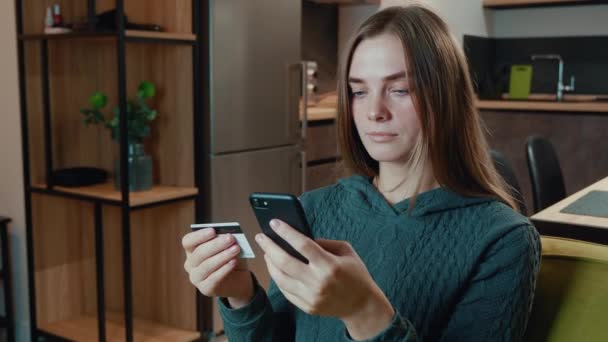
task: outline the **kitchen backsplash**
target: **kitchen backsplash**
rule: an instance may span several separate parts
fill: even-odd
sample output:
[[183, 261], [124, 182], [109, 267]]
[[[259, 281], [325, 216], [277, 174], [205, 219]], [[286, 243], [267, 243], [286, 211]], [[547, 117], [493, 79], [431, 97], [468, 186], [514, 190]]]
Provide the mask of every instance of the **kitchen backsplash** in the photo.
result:
[[558, 62], [553, 60], [542, 60], [532, 61], [530, 56], [534, 54], [559, 54], [564, 61], [564, 84], [569, 84], [571, 76], [575, 76], [575, 89], [574, 94], [608, 94], [608, 36], [537, 38], [489, 38], [465, 35], [463, 43], [473, 78], [476, 84], [478, 94], [482, 98], [499, 98], [500, 94], [508, 91], [510, 70], [512, 64], [529, 64], [533, 66], [531, 93], [555, 93], [558, 77]]

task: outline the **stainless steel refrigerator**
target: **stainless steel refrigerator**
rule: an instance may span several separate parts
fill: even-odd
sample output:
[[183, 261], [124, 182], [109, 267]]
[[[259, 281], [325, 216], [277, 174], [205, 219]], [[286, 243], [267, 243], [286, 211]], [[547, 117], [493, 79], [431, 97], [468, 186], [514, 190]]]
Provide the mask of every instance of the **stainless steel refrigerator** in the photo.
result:
[[[301, 17], [302, 5], [300, 0], [210, 0], [204, 32], [209, 39], [202, 54], [204, 84], [201, 96], [205, 99], [203, 107], [204, 165], [203, 211], [210, 222], [238, 221], [253, 246], [256, 257], [248, 263], [264, 287], [268, 284], [269, 278], [262, 254], [253, 238], [260, 230], [248, 202], [248, 195], [253, 191], [301, 193], [304, 186], [305, 173], [300, 166], [306, 164], [299, 118], [299, 95], [301, 91]], [[223, 328], [214, 303], [213, 328], [216, 332]]]

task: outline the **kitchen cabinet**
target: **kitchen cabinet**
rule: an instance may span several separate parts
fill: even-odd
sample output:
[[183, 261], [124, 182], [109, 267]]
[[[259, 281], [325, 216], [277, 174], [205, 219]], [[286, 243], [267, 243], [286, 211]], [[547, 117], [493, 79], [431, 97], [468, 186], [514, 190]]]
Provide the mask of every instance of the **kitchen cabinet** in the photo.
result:
[[317, 120], [309, 122], [307, 142], [306, 145], [307, 165], [306, 170], [306, 189], [307, 191], [332, 184], [336, 182], [340, 176], [338, 164], [340, 154], [338, 148], [336, 125], [334, 118], [333, 119]]
[[597, 4], [602, 3], [602, 1], [592, 0], [484, 0], [483, 5], [485, 8], [498, 9], [520, 8], [527, 7], [560, 6], [569, 6], [582, 5]]

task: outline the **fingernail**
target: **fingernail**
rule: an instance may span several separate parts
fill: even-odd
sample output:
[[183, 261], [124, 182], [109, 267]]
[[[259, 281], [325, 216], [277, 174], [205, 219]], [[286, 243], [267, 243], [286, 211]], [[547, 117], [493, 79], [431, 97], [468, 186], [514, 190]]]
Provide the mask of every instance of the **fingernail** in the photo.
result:
[[263, 239], [263, 238], [262, 234], [256, 234], [255, 239], [257, 242], [261, 242]]
[[232, 252], [235, 252], [238, 248], [238, 246], [236, 245], [233, 246], [229, 248], [231, 249], [228, 249]]
[[274, 229], [276, 229], [280, 224], [278, 220], [274, 219], [273, 218], [270, 222], [270, 226]]
[[226, 234], [224, 237], [224, 241], [229, 242], [230, 242], [234, 239], [233, 238], [231, 234]]

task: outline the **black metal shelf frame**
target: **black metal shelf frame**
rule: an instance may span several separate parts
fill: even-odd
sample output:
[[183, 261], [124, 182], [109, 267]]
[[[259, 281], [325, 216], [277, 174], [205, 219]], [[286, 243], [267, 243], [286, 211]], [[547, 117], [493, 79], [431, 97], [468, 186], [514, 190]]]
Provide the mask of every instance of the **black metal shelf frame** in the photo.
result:
[[8, 341], [15, 341], [15, 325], [13, 301], [13, 288], [9, 245], [8, 224], [11, 220], [8, 218], [0, 216], [0, 252], [2, 259], [2, 266], [0, 272], [0, 276], [2, 277], [3, 297], [5, 310], [4, 315], [0, 315], [0, 326], [6, 329], [6, 337]]
[[[95, 32], [96, 0], [88, 0], [88, 8], [89, 32], [53, 36], [49, 35], [31, 35], [23, 34], [23, 15], [22, 0], [15, 0], [18, 52], [19, 83], [21, 115], [23, 170], [25, 197], [27, 265], [31, 335], [34, 342], [40, 337], [55, 340], [68, 340], [37, 328], [32, 216], [32, 193], [41, 193], [90, 201], [94, 203], [96, 274], [98, 330], [99, 341], [106, 341], [103, 234], [102, 205], [117, 205], [121, 207], [122, 236], [123, 246], [124, 311], [125, 339], [129, 342], [133, 341], [133, 317], [130, 212], [133, 211], [185, 200], [195, 200], [195, 220], [200, 221], [204, 213], [201, 190], [197, 195], [186, 196], [132, 207], [129, 202], [129, 180], [127, 167], [120, 167], [121, 201], [115, 201], [83, 195], [71, 194], [55, 190], [50, 177], [53, 167], [52, 133], [48, 55], [48, 40], [59, 39], [92, 39], [111, 37], [116, 39], [118, 72], [118, 95], [120, 112], [125, 113], [127, 100], [126, 81], [126, 43], [154, 43], [188, 45], [192, 46], [193, 80], [193, 120], [195, 180], [195, 186], [200, 190], [205, 182], [203, 172], [203, 138], [200, 127], [203, 121], [202, 110], [206, 95], [202, 95], [205, 88], [202, 83], [203, 74], [207, 69], [201, 65], [201, 49], [208, 51], [201, 33], [205, 33], [207, 29], [202, 25], [201, 16], [207, 14], [208, 9], [200, 4], [201, 0], [192, 0], [192, 31], [196, 39], [190, 40], [175, 38], [147, 37], [127, 37], [124, 25], [124, 0], [116, 0], [116, 20], [118, 27], [116, 32]], [[47, 189], [32, 188], [30, 176], [28, 117], [25, 66], [25, 56], [24, 41], [40, 41], [43, 118], [43, 131]], [[208, 313], [201, 303], [204, 299], [197, 291], [197, 327], [202, 339], [209, 335]], [[120, 165], [128, 165], [127, 127], [127, 120], [120, 120]]]

